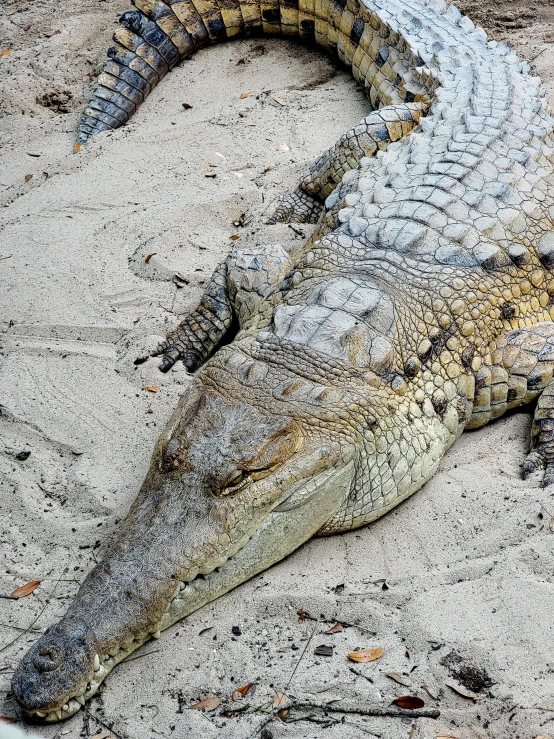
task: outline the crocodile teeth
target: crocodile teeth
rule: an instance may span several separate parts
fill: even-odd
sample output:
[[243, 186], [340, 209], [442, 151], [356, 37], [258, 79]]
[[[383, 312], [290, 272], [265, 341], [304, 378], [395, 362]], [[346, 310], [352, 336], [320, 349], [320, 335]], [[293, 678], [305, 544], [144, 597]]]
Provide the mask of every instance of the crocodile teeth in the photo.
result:
[[69, 705], [67, 703], [62, 706], [62, 710], [65, 712], [69, 711]]
[[100, 667], [100, 662], [99, 655], [95, 653], [93, 665], [94, 671], [94, 672], [98, 671]]
[[157, 632], [152, 633], [152, 638], [157, 639], [159, 639], [161, 635], [161, 634], [160, 630], [156, 631]]
[[[47, 719], [49, 721], [55, 721], [58, 719], [57, 714], [59, 712], [53, 711], [48, 714]], [[60, 713], [61, 715], [61, 710]]]
[[45, 712], [40, 711], [36, 711], [36, 715], [41, 718], [45, 718], [48, 714]]
[[54, 712], [58, 720], [61, 720], [62, 718], [62, 710], [60, 709], [58, 709]]
[[86, 705], [85, 704], [85, 698], [81, 695], [75, 697], [76, 701], [82, 706]]

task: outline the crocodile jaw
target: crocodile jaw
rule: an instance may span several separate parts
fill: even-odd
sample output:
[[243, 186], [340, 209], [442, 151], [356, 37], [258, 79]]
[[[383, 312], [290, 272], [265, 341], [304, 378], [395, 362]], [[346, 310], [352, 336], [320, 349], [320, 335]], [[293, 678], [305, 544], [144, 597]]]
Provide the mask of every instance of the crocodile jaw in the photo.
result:
[[[13, 689], [25, 716], [31, 719], [49, 723], [58, 721], [74, 715], [88, 699], [94, 695], [105, 678], [115, 666], [150, 639], [159, 637], [163, 630], [287, 556], [315, 534], [337, 511], [350, 487], [354, 472], [354, 463], [351, 461], [338, 468], [332, 467], [289, 489], [239, 550], [221, 565], [204, 575], [198, 575], [189, 581], [172, 579], [173, 593], [166, 601], [164, 614], [149, 630], [135, 633], [102, 655], [97, 635], [85, 634], [90, 665], [85, 679], [81, 678], [62, 700], [36, 708], [25, 704], [29, 678], [26, 657], [19, 666], [14, 676]], [[69, 630], [76, 619], [69, 613], [52, 631], [56, 637], [56, 629], [63, 628], [67, 618]], [[93, 643], [97, 645], [98, 651], [90, 650]], [[310, 503], [309, 516], [305, 509]]]

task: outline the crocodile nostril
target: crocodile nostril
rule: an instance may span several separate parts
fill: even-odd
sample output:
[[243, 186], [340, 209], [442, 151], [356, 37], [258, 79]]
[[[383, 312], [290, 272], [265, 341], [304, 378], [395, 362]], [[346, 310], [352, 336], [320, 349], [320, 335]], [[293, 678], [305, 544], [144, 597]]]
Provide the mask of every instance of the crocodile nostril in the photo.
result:
[[63, 663], [63, 651], [58, 647], [53, 645], [42, 647], [33, 658], [33, 664], [39, 672], [43, 672], [52, 671], [58, 668]]

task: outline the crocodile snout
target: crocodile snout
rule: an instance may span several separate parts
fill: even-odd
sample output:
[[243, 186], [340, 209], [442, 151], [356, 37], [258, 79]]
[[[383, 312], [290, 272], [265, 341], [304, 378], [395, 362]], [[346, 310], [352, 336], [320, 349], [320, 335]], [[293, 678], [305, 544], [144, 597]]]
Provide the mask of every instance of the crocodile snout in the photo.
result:
[[80, 701], [73, 699], [82, 687], [83, 692], [93, 672], [96, 652], [94, 641], [89, 629], [81, 622], [66, 624], [59, 624], [48, 630], [29, 651], [18, 666], [13, 676], [12, 685], [13, 694], [21, 708], [26, 714], [47, 720], [58, 720], [62, 714], [69, 715], [80, 707]]

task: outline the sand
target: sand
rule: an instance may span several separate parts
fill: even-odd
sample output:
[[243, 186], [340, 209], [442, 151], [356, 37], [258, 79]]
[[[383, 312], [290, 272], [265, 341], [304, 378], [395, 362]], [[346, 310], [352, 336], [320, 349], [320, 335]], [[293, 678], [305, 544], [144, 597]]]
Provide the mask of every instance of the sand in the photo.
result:
[[[370, 110], [350, 76], [319, 53], [275, 39], [244, 40], [203, 51], [171, 72], [125, 129], [99, 137], [78, 154], [73, 152], [74, 130], [109, 41], [117, 14], [128, 6], [119, 0], [34, 0], [28, 3], [7, 1], [0, 11], [0, 47], [12, 50], [0, 59], [2, 237], [0, 241], [2, 355], [0, 370], [0, 595], [35, 578], [43, 582], [32, 595], [18, 600], [0, 599], [0, 715], [18, 716], [9, 692], [11, 671], [36, 636], [65, 612], [80, 582], [107, 547], [145, 475], [156, 438], [190, 380], [181, 366], [161, 376], [154, 360], [134, 366], [196, 302], [214, 266], [230, 251], [233, 233], [244, 243], [279, 242], [289, 246], [310, 233], [310, 227], [267, 226], [264, 221], [283, 192], [295, 185], [302, 167]], [[396, 696], [415, 693], [443, 714], [438, 721], [350, 717], [331, 727], [306, 721], [270, 726], [273, 737], [428, 739], [444, 734], [462, 739], [554, 737], [554, 666], [553, 491], [520, 476], [529, 441], [530, 416], [527, 408], [479, 431], [466, 434], [445, 457], [438, 473], [420, 492], [376, 524], [350, 534], [313, 541], [275, 567], [188, 618], [136, 653], [142, 657], [117, 667], [87, 709], [64, 723], [37, 729], [41, 737], [90, 737], [109, 726], [115, 739], [249, 737], [261, 720], [261, 715], [234, 717], [185, 709], [210, 694], [228, 701], [235, 687], [256, 683], [247, 700], [264, 706], [276, 691], [317, 700], [340, 699], [351, 706], [386, 705]], [[464, 6], [494, 37], [505, 39], [534, 64], [554, 101], [554, 7], [545, 4], [475, 2]], [[332, 636], [321, 634], [329, 625], [298, 620], [297, 610], [358, 624]], [[346, 654], [356, 648], [384, 647], [383, 659], [352, 671]], [[448, 686], [466, 681], [479, 701], [461, 696]], [[313, 655], [320, 643], [335, 647], [332, 658]], [[412, 684], [404, 687], [386, 676], [389, 671], [402, 674]], [[218, 172], [215, 178], [204, 177], [207, 166]], [[247, 226], [232, 225], [245, 212]]]

